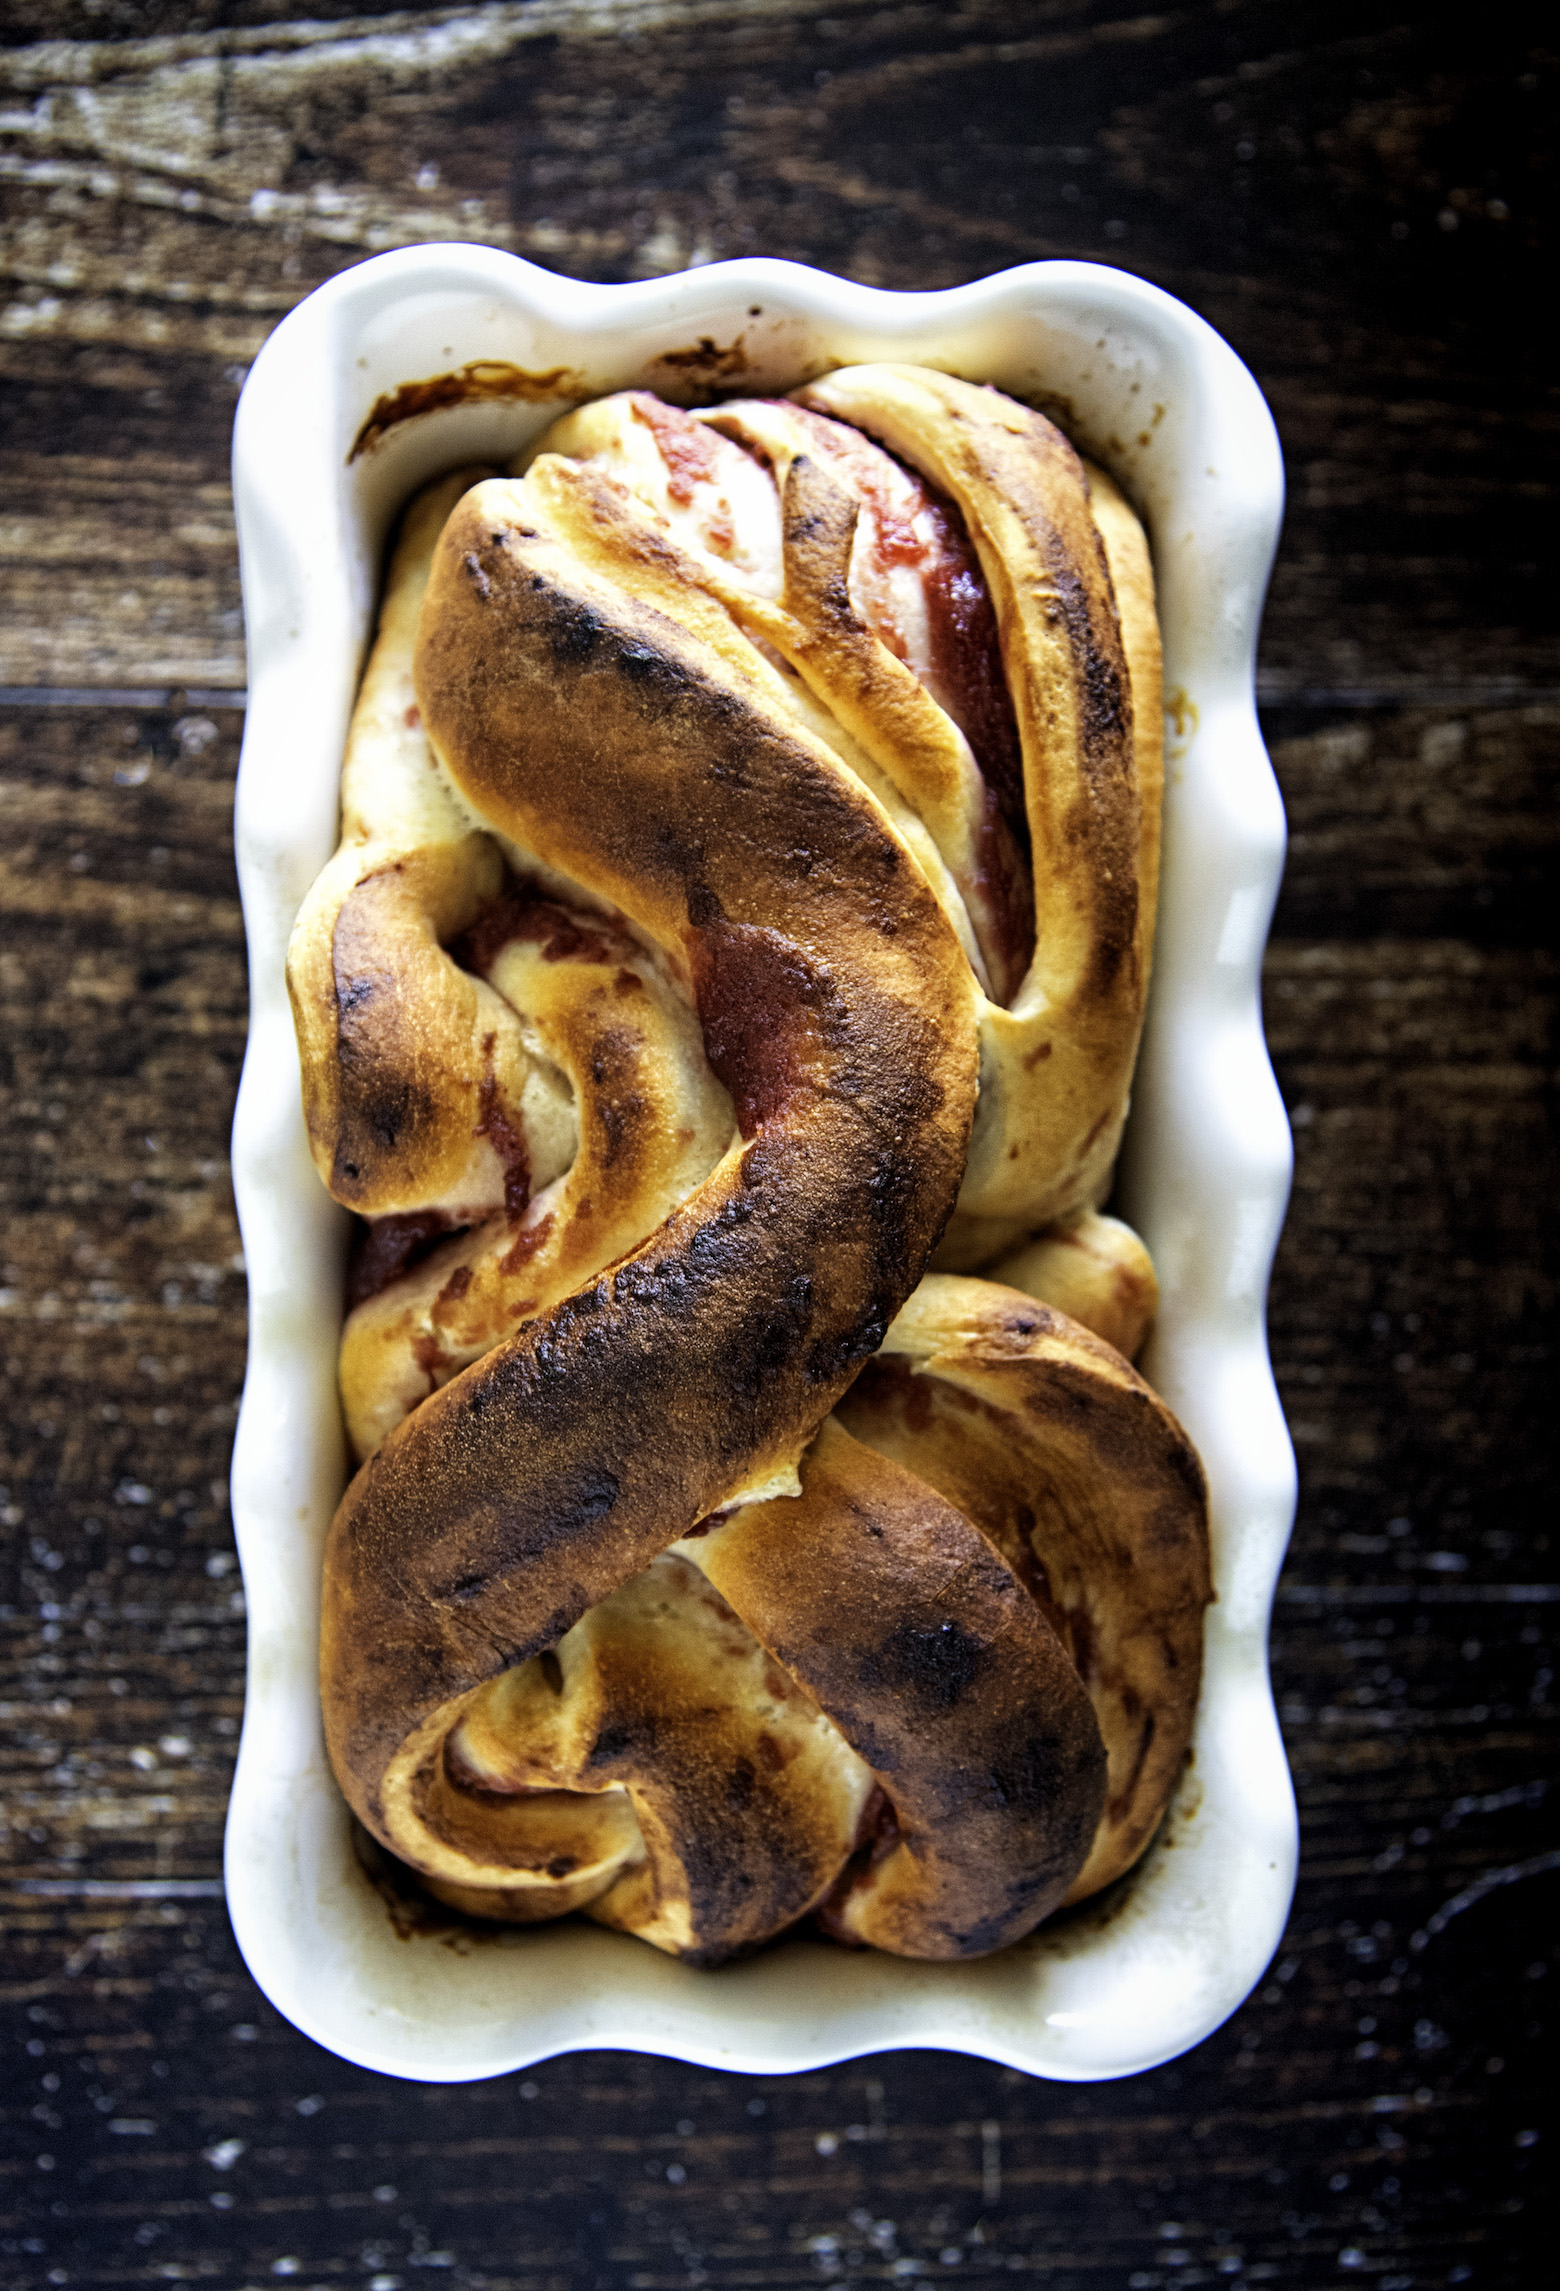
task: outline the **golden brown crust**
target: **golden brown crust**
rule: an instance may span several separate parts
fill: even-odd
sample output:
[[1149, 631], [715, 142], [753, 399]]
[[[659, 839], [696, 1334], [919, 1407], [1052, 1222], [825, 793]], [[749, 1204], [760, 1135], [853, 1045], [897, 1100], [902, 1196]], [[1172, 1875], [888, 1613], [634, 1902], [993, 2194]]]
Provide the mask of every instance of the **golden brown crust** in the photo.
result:
[[1069, 1224], [1053, 1226], [992, 1266], [987, 1277], [994, 1282], [1018, 1290], [1066, 1314], [1131, 1361], [1136, 1358], [1158, 1311], [1159, 1287], [1151, 1257], [1140, 1237], [1124, 1221], [1091, 1210]]
[[857, 537], [857, 502], [849, 487], [852, 461], [828, 456], [826, 433], [842, 428], [785, 403], [735, 401], [704, 418], [765, 455], [780, 490], [784, 596], [775, 604], [734, 584], [724, 592], [735, 616], [775, 646], [863, 754], [877, 766], [926, 830], [933, 849], [949, 871], [969, 924], [966, 944], [984, 992], [1003, 1003], [1014, 993], [1032, 949], [1034, 916], [1027, 878], [1022, 880], [1019, 921], [1004, 911], [1019, 891], [1024, 862], [999, 820], [965, 736], [915, 673], [862, 618], [851, 597], [850, 576]]
[[917, 1475], [867, 1451], [831, 1418], [803, 1460], [800, 1497], [747, 1507], [693, 1548], [698, 1563], [760, 1640], [808, 1691], [871, 1771], [892, 1808], [893, 1830], [840, 1877], [830, 1921], [847, 1937], [917, 1958], [952, 1959], [986, 1954], [1025, 1934], [1063, 1900], [1090, 1847], [1105, 1794], [1105, 1755], [1092, 1709], [1069, 1656], [1013, 1570], [967, 1517]]
[[340, 1379], [349, 1439], [358, 1461], [373, 1452], [402, 1418], [519, 1323], [540, 1316], [642, 1242], [710, 1171], [733, 1135], [731, 1102], [709, 1071], [693, 1013], [668, 987], [644, 949], [603, 924], [582, 932], [564, 909], [535, 898], [510, 900], [503, 942], [480, 968], [523, 1021], [527, 1040], [551, 1074], [571, 1119], [574, 1151], [561, 1178], [534, 1186], [515, 1216], [501, 1211], [445, 1245], [350, 1314], [343, 1334]]
[[386, 1779], [400, 1851], [414, 1853], [442, 1898], [482, 1915], [528, 1922], [577, 1908], [698, 1964], [720, 1961], [766, 1940], [815, 1906], [848, 1856], [872, 1780], [808, 1696], [784, 1675], [713, 1587], [686, 1558], [670, 1552], [589, 1611], [548, 1657], [508, 1670], [479, 1691], [414, 1769], [401, 1760]]
[[1124, 1120], [1143, 1007], [1146, 972], [1145, 918], [1138, 885], [1142, 827], [1129, 673], [1104, 545], [1095, 524], [1083, 464], [1055, 425], [995, 392], [919, 368], [884, 365], [845, 369], [797, 393], [803, 403], [856, 424], [911, 463], [956, 502], [977, 552], [997, 614], [1002, 654], [1022, 744], [1038, 937], [1031, 972], [1009, 1007], [981, 1010], [981, 1098], [959, 1205], [961, 1219], [1018, 1219], [1020, 1231], [1068, 1217], [1102, 1199]]
[[1168, 1409], [1117, 1353], [1061, 1314], [992, 1282], [931, 1274], [921, 1285], [838, 1413], [855, 1438], [917, 1474], [977, 1524], [1028, 1582], [1065, 1641], [1092, 1700], [1110, 1763], [1105, 1809], [1088, 1858], [1067, 1898], [1079, 1900], [1130, 1868], [1156, 1827], [1189, 1745], [1200, 1685], [1204, 1610], [1212, 1596], [1205, 1485], [1196, 1453]]
[[692, 971], [709, 1060], [734, 1100], [746, 1140], [631, 1259], [500, 1346], [424, 1403], [364, 1466], [337, 1512], [327, 1551], [322, 1668], [332, 1758], [361, 1817], [380, 1830], [379, 1780], [408, 1733], [502, 1668], [551, 1645], [578, 1616], [751, 1480], [795, 1458], [911, 1289], [951, 1207], [962, 1164], [975, 1083], [970, 979], [956, 939], [880, 810], [824, 748], [767, 701], [736, 635], [697, 643], [661, 606], [674, 586], [676, 557], [627, 516], [613, 487], [556, 462], [549, 487], [480, 486], [454, 511], [438, 548], [417, 663], [419, 698], [434, 745], [457, 787], [497, 828], [611, 900]]
[[1139, 883], [1140, 939], [1146, 989], [1157, 911], [1164, 773], [1164, 741], [1161, 639], [1156, 607], [1154, 575], [1146, 535], [1125, 496], [1105, 471], [1085, 460], [1091, 512], [1103, 546], [1120, 623], [1132, 697], [1133, 748], [1140, 809]]
[[1142, 1851], [1182, 1764], [1196, 1694], [1208, 1569], [1201, 1474], [1173, 1420], [1121, 1358], [1068, 1319], [987, 1282], [928, 1278], [802, 1461], [799, 1496], [736, 1507], [589, 1611], [549, 1656], [509, 1669], [401, 1746], [383, 1783], [387, 1829], [447, 1899], [481, 1914], [527, 1920], [577, 1906], [699, 1963], [741, 1952], [819, 1904], [829, 1931], [916, 1958], [964, 1959], [1010, 1944], [1061, 1903], [1105, 1885]]
[[[796, 394], [801, 404], [735, 400], [695, 420], [661, 407], [655, 426], [672, 433], [665, 466], [652, 449], [642, 396], [630, 392], [567, 417], [531, 452], [572, 454], [611, 470], [653, 517], [689, 535], [692, 576], [796, 670], [838, 728], [832, 737], [860, 774], [912, 813], [904, 831], [964, 941], [981, 983], [981, 1099], [958, 1210], [936, 1260], [949, 1270], [979, 1266], [1041, 1226], [1074, 1218], [1103, 1198], [1121, 1132], [1146, 989], [1157, 888], [1162, 741], [1159, 652], [1148, 547], [1131, 508], [1106, 474], [1086, 467], [1051, 423], [1000, 395], [923, 369], [884, 365], [846, 369]], [[1017, 855], [992, 841], [989, 798], [958, 726], [864, 620], [852, 592], [856, 492], [897, 474], [851, 427], [881, 439], [955, 504], [975, 545], [995, 605], [1021, 745], [1034, 877], [1023, 904], [1044, 926], [1022, 985], [1012, 971], [1011, 900], [1000, 892]], [[691, 487], [677, 473], [699, 462], [699, 424], [747, 444], [772, 470], [783, 508], [783, 574], [774, 577], [756, 526], [743, 527], [730, 453]]]
[[306, 1117], [315, 1164], [335, 1197], [367, 1216], [393, 1214], [441, 1200], [461, 1207], [502, 1191], [502, 1177], [480, 1137], [484, 1095], [517, 1095], [526, 1062], [512, 1010], [451, 960], [444, 948], [498, 893], [502, 859], [490, 836], [474, 831], [430, 766], [411, 681], [411, 645], [435, 544], [449, 511], [480, 471], [467, 469], [425, 490], [407, 512], [392, 558], [380, 626], [365, 674], [344, 768], [342, 845], [305, 900], [289, 946], [288, 978], [299, 1042]]
[[[847, 371], [806, 395], [886, 442], [958, 507], [991, 591], [1023, 747], [1026, 818], [1011, 826], [923, 654], [854, 602], [855, 563], [886, 498], [931, 499], [877, 450], [796, 406], [731, 406], [701, 423], [633, 396], [582, 409], [534, 448], [523, 481], [480, 483], [452, 509], [428, 577], [432, 509], [410, 516], [354, 737], [360, 763], [375, 739], [394, 798], [376, 820], [347, 796], [343, 847], [300, 923], [294, 966], [315, 1155], [342, 1199], [485, 1218], [353, 1315], [342, 1378], [364, 1465], [341, 1504], [327, 1547], [321, 1673], [332, 1762], [362, 1820], [453, 1904], [520, 1922], [577, 1908], [701, 1964], [741, 1952], [823, 1901], [830, 1930], [918, 1957], [983, 1954], [1119, 1871], [1142, 1849], [1180, 1764], [1194, 1702], [1207, 1569], [1200, 1478], [1174, 1423], [1118, 1357], [1067, 1320], [988, 1284], [918, 1279], [956, 1201], [952, 1263], [1060, 1218], [1015, 1270], [1128, 1341], [1153, 1278], [1136, 1238], [1092, 1215], [1114, 1154], [1141, 1010], [1157, 861], [1157, 644], [1147, 552], [1130, 509], [1039, 415], [944, 376], [888, 366]], [[602, 918], [528, 951], [508, 863]], [[570, 1098], [574, 1161], [528, 1206], [526, 1149], [558, 1088]], [[1021, 979], [1010, 868], [1027, 827], [1042, 927]], [[966, 546], [936, 506], [915, 511], [970, 582]], [[494, 1138], [520, 1138], [494, 1193]], [[426, 580], [412, 702], [409, 635]]]

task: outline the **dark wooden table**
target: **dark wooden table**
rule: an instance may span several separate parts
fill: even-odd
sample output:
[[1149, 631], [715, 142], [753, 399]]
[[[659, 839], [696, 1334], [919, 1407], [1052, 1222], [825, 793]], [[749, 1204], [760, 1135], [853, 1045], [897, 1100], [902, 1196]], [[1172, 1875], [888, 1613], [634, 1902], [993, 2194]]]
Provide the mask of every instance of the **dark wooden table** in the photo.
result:
[[[633, 2288], [1027, 2274], [1067, 2286], [1524, 2284], [1542, 2279], [1546, 2036], [1555, 1981], [1553, 1402], [1554, 765], [1560, 706], [1553, 628], [1554, 406], [1539, 361], [1553, 278], [1551, 61], [1520, 49], [1500, 8], [1438, 35], [1425, 10], [1224, 0], [1143, 16], [1106, 0], [546, 0], [465, 13], [376, 15], [371, 0], [318, 0], [293, 24], [281, 0], [11, 0], [0, 58], [5, 284], [0, 320], [4, 1256], [4, 1963], [0, 2277], [18, 2286], [154, 2283]], [[220, 1829], [242, 1694], [243, 1614], [225, 1512], [225, 1470], [244, 1353], [244, 1288], [223, 1157], [244, 1032], [244, 973], [228, 824], [246, 678], [227, 480], [228, 425], [247, 363], [276, 319], [319, 280], [381, 247], [449, 235], [491, 241], [578, 276], [621, 279], [761, 250], [894, 286], [941, 285], [1054, 253], [1125, 263], [1203, 310], [1255, 368], [1284, 433], [1293, 497], [1264, 640], [1261, 694], [1295, 839], [1269, 963], [1268, 1026], [1298, 1136], [1297, 1191], [1273, 1291], [1273, 1346], [1303, 1469], [1301, 1517], [1274, 1624], [1274, 1662], [1303, 1813], [1303, 1875], [1273, 1972], [1233, 2022], [1178, 2065], [1112, 2086], [1069, 2090], [954, 2057], [897, 2054], [798, 2078], [748, 2081], [620, 2055], [570, 2058], [486, 2087], [420, 2090], [344, 2067], [285, 2026], [247, 1979], [221, 1905]]]

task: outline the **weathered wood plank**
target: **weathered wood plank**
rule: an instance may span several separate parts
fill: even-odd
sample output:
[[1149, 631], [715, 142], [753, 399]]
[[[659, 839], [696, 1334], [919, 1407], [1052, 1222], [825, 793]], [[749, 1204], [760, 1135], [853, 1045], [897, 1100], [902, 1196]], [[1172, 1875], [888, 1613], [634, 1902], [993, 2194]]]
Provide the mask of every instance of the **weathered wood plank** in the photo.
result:
[[222, 1487], [243, 1355], [242, 1280], [222, 1158], [244, 1028], [244, 976], [225, 821], [240, 718], [205, 694], [164, 707], [0, 707], [0, 1362], [6, 1374], [0, 1579], [0, 2273], [20, 2285], [357, 2283], [408, 2291], [426, 2266], [471, 2286], [746, 2285], [997, 2272], [1162, 2291], [1219, 2278], [1303, 2287], [1368, 2274], [1389, 2290], [1530, 2282], [1555, 1971], [1552, 1415], [1555, 973], [1548, 959], [1557, 660], [1543, 566], [1554, 498], [1554, 403], [1539, 356], [1549, 69], [1498, 22], [1460, 46], [1384, 7], [1228, 5], [1153, 16], [1088, 0], [973, 0], [949, 10], [848, 0], [551, 0], [429, 14], [318, 2], [305, 25], [269, 2], [12, 0], [0, 81], [0, 686], [241, 687], [244, 671], [226, 493], [227, 432], [242, 371], [271, 324], [319, 279], [379, 246], [434, 235], [488, 239], [580, 276], [647, 275], [734, 251], [784, 253], [890, 286], [936, 285], [1056, 252], [1127, 262], [1202, 308], [1250, 360], [1279, 416], [1293, 492], [1264, 644], [1263, 693], [1295, 839], [1268, 975], [1268, 1024], [1297, 1127], [1297, 1192], [1273, 1287], [1273, 1349], [1303, 1463], [1302, 1515], [1275, 1622], [1275, 1671], [1303, 1815], [1302, 1887], [1283, 1953], [1256, 1998], [1188, 2061], [1115, 2087], [1066, 2091], [956, 2058], [903, 2054], [802, 2078], [742, 2080], [621, 2056], [588, 2056], [470, 2091], [398, 2088], [320, 2055], [260, 2001], [234, 1951], [219, 1896], [220, 1820], [241, 1702], [242, 1620]]
[[1276, 926], [1281, 937], [1446, 936], [1520, 949], [1546, 943], [1560, 833], [1560, 712], [1550, 705], [1488, 713], [1443, 708], [1360, 714], [1330, 723], [1310, 711], [1270, 709], [1265, 716], [1284, 793], [1291, 837]]
[[[1520, 268], [1532, 253], [1543, 116], [1529, 59], [1499, 42], [1450, 84], [1433, 26], [1406, 27], [1390, 8], [1312, 10], [1304, 40], [1268, 0], [1156, 16], [990, 0], [953, 10], [796, 0], [740, 8], [701, 0], [532, 1], [530, 5], [322, 23], [233, 26], [120, 43], [89, 40], [0, 51], [1, 403], [52, 451], [129, 464], [122, 508], [108, 475], [74, 520], [56, 497], [18, 512], [0, 575], [6, 625], [0, 683], [35, 684], [49, 658], [65, 682], [242, 684], [235, 593], [204, 541], [169, 564], [169, 537], [197, 522], [224, 477], [232, 381], [276, 319], [318, 280], [377, 248], [438, 236], [485, 240], [582, 276], [644, 276], [748, 250], [788, 255], [892, 287], [937, 286], [1055, 253], [1125, 262], [1192, 300], [1247, 356], [1273, 401], [1292, 466], [1292, 509], [1265, 635], [1264, 690], [1274, 700], [1322, 690], [1410, 700], [1426, 688], [1491, 700], [1555, 686], [1554, 617], [1541, 572], [1555, 486], [1554, 421]], [[142, 466], [151, 430], [176, 449]], [[75, 355], [83, 388], [59, 393]], [[0, 455], [8, 490], [26, 478]]]
[[[217, 1899], [221, 1816], [241, 1697], [241, 1617], [220, 1498], [244, 1336], [222, 1154], [244, 1011], [224, 822], [239, 716], [54, 708], [0, 711], [0, 776], [15, 880], [36, 888], [9, 916], [0, 982], [13, 1061], [4, 1091], [6, 1502], [14, 1513], [0, 1788], [12, 1828], [0, 1903], [14, 2096], [0, 2106], [16, 2164], [0, 2178], [0, 2232], [20, 2283], [154, 2281], [169, 2264], [218, 2284], [399, 2275], [443, 2252], [470, 2283], [771, 2283], [943, 2267], [1173, 2284], [1225, 2271], [1260, 2282], [1331, 2280], [1340, 2248], [1401, 2273], [1462, 2263], [1514, 2282], [1528, 2130], [1537, 2127], [1542, 1984], [1524, 1968], [1553, 1962], [1544, 1877], [1496, 1889], [1415, 1949], [1434, 1912], [1498, 1870], [1529, 1866], [1551, 1838], [1541, 1785], [1553, 1763], [1552, 1604], [1525, 1587], [1553, 1578], [1545, 1492], [1525, 1430], [1542, 1401], [1531, 1275], [1548, 1194], [1541, 1120], [1554, 983], [1537, 999], [1519, 949], [1457, 937], [1365, 939], [1346, 900], [1340, 939], [1279, 937], [1269, 964], [1270, 1027], [1300, 1125], [1297, 1195], [1274, 1290], [1274, 1345], [1306, 1472], [1306, 1499], [1275, 1638], [1277, 1676], [1302, 1805], [1306, 1859], [1298, 1909], [1276, 1973], [1232, 2025], [1174, 2070], [1101, 2091], [1063, 2094], [973, 2063], [906, 2054], [813, 2077], [754, 2082], [622, 2059], [562, 2062], [478, 2091], [413, 2094], [329, 2062], [278, 2022], [237, 1963]], [[1477, 849], [1502, 789], [1523, 818], [1532, 712], [1478, 722], [1429, 710], [1276, 742], [1277, 763], [1318, 853], [1348, 852], [1354, 821], [1378, 897], [1438, 917], [1445, 881], [1380, 789], [1428, 753], [1487, 758], [1420, 787], [1448, 849]], [[169, 903], [199, 884], [198, 913], [179, 921]]]
[[246, 1009], [240, 929], [228, 842], [237, 717], [0, 710], [0, 919], [0, 1011], [6, 1048], [0, 1337], [10, 1393], [0, 1466], [10, 1525], [0, 1597], [25, 1633], [1, 1684], [0, 1791], [31, 1867], [43, 1874], [206, 1876], [213, 1872], [241, 1693], [242, 1622], [226, 1518], [226, 1459], [243, 1356], [242, 1284], [223, 1154]]

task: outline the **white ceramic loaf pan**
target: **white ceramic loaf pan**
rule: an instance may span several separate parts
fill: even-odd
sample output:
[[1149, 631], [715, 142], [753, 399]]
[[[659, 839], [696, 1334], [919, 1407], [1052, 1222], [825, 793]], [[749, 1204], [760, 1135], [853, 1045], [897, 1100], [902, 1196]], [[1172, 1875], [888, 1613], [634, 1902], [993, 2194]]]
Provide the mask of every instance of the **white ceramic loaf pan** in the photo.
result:
[[[1080, 263], [1043, 263], [940, 294], [889, 295], [784, 263], [751, 260], [619, 288], [578, 284], [494, 251], [460, 244], [386, 253], [326, 284], [281, 324], [255, 361], [238, 409], [233, 460], [251, 682], [235, 826], [251, 968], [252, 1022], [234, 1126], [232, 1167], [250, 1284], [250, 1353], [233, 1461], [233, 1508], [249, 1614], [248, 1701], [225, 1844], [229, 1910], [248, 1965], [279, 2010], [322, 2046], [379, 2071], [439, 2081], [486, 2076], [573, 2048], [626, 2048], [752, 2072], [803, 2069], [882, 2047], [960, 2049], [1055, 2079], [1109, 2078], [1160, 2063], [1205, 2037], [1244, 1999], [1277, 1945], [1291, 1896], [1298, 1832], [1265, 1659], [1269, 1609], [1294, 1509], [1294, 1461], [1267, 1360], [1263, 1300], [1290, 1177], [1290, 1139], [1260, 1030], [1258, 968], [1283, 857], [1283, 811], [1254, 715], [1252, 654], [1283, 500], [1278, 440], [1256, 384], [1224, 342], [1189, 310], [1132, 276]], [[1121, 1207], [1148, 1239], [1163, 1283], [1164, 1309], [1144, 1367], [1199, 1446], [1211, 1485], [1215, 1584], [1194, 1756], [1155, 1846], [1121, 1886], [995, 1958], [961, 1965], [917, 1964], [797, 1938], [715, 1973], [686, 1968], [630, 1938], [578, 1921], [465, 1940], [402, 1937], [358, 1862], [324, 1749], [316, 1677], [320, 1549], [346, 1475], [334, 1380], [347, 1216], [325, 1196], [307, 1152], [283, 964], [294, 913], [336, 841], [338, 771], [390, 522], [413, 489], [447, 466], [510, 456], [568, 401], [638, 384], [684, 398], [715, 389], [777, 393], [830, 366], [874, 358], [928, 362], [1035, 401], [1118, 476], [1149, 522], [1158, 577], [1169, 707], [1164, 872], [1153, 992], [1122, 1170]], [[403, 386], [466, 370], [487, 396], [402, 418], [349, 461], [365, 421]], [[403, 394], [392, 413], [448, 394]]]

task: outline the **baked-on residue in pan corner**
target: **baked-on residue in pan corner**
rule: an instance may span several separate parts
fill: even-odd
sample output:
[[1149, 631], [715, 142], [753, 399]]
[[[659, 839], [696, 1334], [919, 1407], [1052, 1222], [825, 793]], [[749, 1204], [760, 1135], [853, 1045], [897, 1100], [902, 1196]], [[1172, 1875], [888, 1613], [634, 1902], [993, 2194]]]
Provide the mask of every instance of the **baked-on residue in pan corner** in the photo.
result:
[[[761, 376], [765, 368], [773, 372], [772, 357], [768, 354], [755, 363], [747, 349], [747, 333], [745, 328], [724, 346], [707, 334], [686, 345], [657, 354], [646, 366], [647, 386], [670, 403], [681, 405], [711, 405], [742, 392], [742, 376]], [[785, 389], [802, 385], [838, 369], [845, 361], [825, 353], [807, 354], [799, 344], [789, 361]], [[762, 305], [749, 306], [750, 320], [764, 316]]]
[[711, 336], [701, 336], [696, 344], [659, 354], [651, 363], [682, 373], [708, 378], [724, 378], [746, 373], [750, 363], [740, 334], [733, 342], [724, 347], [717, 345]]
[[504, 360], [475, 360], [454, 371], [403, 384], [377, 398], [355, 438], [347, 459], [349, 465], [381, 443], [392, 427], [424, 414], [459, 404], [486, 402], [550, 403], [582, 394], [583, 382], [575, 369], [563, 365], [534, 373]]

